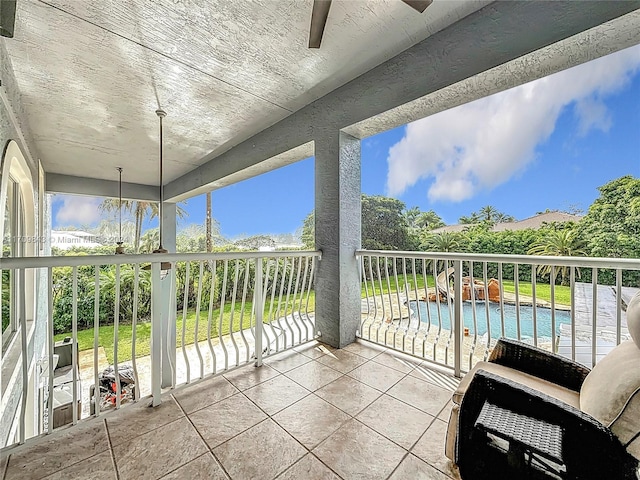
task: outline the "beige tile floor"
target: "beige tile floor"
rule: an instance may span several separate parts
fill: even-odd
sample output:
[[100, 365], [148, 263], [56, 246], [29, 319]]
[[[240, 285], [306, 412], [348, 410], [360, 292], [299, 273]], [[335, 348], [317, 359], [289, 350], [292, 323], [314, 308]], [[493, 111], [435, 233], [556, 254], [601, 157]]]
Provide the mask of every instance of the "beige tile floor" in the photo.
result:
[[299, 480], [341, 479], [350, 480], [459, 479], [458, 474], [444, 455], [444, 439], [450, 397], [457, 380], [416, 360], [364, 342], [358, 342], [336, 351], [314, 342], [265, 360], [262, 368], [249, 366], [173, 391], [165, 396], [161, 407], [147, 407], [148, 400], [40, 439], [0, 458], [0, 479], [117, 479], [122, 480], [167, 479]]

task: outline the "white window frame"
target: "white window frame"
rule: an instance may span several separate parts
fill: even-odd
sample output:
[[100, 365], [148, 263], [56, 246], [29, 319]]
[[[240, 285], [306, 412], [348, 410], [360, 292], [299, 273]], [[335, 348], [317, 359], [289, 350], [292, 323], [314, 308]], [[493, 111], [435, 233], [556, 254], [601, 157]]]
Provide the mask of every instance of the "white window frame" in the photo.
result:
[[[20, 185], [15, 179], [10, 176], [7, 185], [7, 195], [6, 204], [8, 208], [5, 209], [4, 214], [9, 213], [9, 219], [10, 229], [8, 239], [11, 249], [11, 256], [20, 256], [20, 242], [16, 240], [21, 236], [21, 227], [23, 214], [20, 196]], [[20, 312], [20, 281], [15, 272], [10, 272], [9, 316], [9, 323], [6, 329], [2, 333], [2, 343], [0, 346], [2, 350], [2, 357], [7, 350], [9, 345], [14, 335], [18, 332], [20, 315], [25, 312]], [[0, 294], [4, 297], [3, 285], [0, 282]]]
[[[23, 155], [17, 143], [12, 140], [7, 145], [2, 158], [0, 184], [0, 213], [2, 217], [0, 224], [0, 247], [4, 247], [5, 238], [4, 233], [4, 217], [9, 201], [11, 220], [11, 256], [34, 256], [38, 253], [35, 241], [36, 237], [36, 226], [35, 217], [36, 207], [33, 182], [31, 172]], [[20, 331], [20, 319], [25, 318], [31, 321], [34, 317], [35, 305], [35, 279], [33, 270], [27, 270], [19, 273], [12, 272], [11, 284], [12, 290], [10, 298], [11, 304], [11, 320], [10, 327], [2, 334], [1, 353], [0, 358], [12, 347], [12, 341]], [[10, 190], [13, 198], [7, 199]]]

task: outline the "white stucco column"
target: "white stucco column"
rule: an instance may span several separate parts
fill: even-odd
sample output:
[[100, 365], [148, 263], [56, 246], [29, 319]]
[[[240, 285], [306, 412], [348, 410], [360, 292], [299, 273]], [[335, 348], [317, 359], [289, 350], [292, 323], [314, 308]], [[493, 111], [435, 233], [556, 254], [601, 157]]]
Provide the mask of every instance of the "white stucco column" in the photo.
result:
[[353, 342], [360, 322], [360, 281], [358, 265], [354, 254], [361, 244], [361, 155], [360, 140], [347, 134], [336, 130], [322, 133], [315, 140], [315, 226], [316, 248], [322, 251], [322, 258], [319, 264], [315, 283], [316, 301], [316, 326], [321, 335], [321, 340], [335, 347], [343, 347]]
[[162, 234], [162, 239], [163, 247], [171, 253], [176, 253], [176, 228], [177, 223], [176, 210], [176, 203], [164, 202], [163, 205]]
[[[171, 283], [175, 283], [175, 268], [162, 282], [163, 299], [162, 326], [162, 357], [161, 374], [162, 380], [161, 384], [163, 388], [172, 386], [172, 374], [171, 365], [176, 365], [176, 312], [171, 310]], [[162, 246], [171, 253], [176, 253], [176, 203], [164, 202], [163, 206], [162, 231]], [[173, 295], [175, 298], [175, 291]]]

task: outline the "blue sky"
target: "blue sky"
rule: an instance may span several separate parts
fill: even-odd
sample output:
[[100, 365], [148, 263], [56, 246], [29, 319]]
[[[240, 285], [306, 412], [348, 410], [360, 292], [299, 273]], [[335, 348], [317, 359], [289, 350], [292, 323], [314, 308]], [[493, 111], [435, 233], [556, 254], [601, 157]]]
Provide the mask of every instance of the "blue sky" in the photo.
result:
[[[519, 219], [523, 219], [547, 208], [565, 210], [575, 206], [586, 210], [598, 195], [597, 187], [623, 175], [640, 176], [640, 45], [560, 73], [365, 139], [362, 144], [362, 192], [371, 195], [388, 195], [400, 199], [409, 207], [417, 206], [424, 210], [434, 209], [448, 224], [456, 223], [458, 218], [489, 204]], [[314, 205], [314, 160], [310, 158], [297, 163], [213, 192], [212, 210], [225, 237], [246, 235], [295, 232]], [[53, 202], [54, 227], [97, 223], [101, 219], [96, 207], [100, 200], [58, 195]], [[190, 217], [181, 224], [204, 224], [205, 195], [188, 199], [185, 207]]]

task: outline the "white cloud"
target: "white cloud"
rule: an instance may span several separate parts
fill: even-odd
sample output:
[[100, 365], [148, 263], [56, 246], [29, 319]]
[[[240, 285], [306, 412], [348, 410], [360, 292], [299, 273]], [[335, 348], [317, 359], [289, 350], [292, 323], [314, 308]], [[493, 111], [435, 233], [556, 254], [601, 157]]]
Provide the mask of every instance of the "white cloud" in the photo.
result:
[[69, 195], [57, 195], [54, 201], [62, 203], [56, 215], [56, 223], [58, 224], [79, 226], [84, 225], [91, 225], [99, 221], [101, 217], [101, 213], [99, 207], [101, 199], [92, 197], [88, 197]]
[[578, 134], [585, 135], [593, 129], [608, 131], [612, 124], [612, 117], [602, 99], [623, 88], [640, 68], [640, 47], [633, 47], [533, 82], [434, 115], [407, 125], [404, 137], [389, 149], [388, 164], [387, 190], [390, 195], [398, 196], [421, 179], [433, 178], [427, 194], [430, 200], [461, 201], [472, 197], [478, 192], [496, 187], [520, 172], [535, 159], [537, 146], [547, 140], [554, 130], [556, 122], [563, 109], [573, 104], [578, 123]]
[[592, 128], [601, 130], [607, 132], [612, 124], [612, 119], [610, 113], [602, 100], [591, 97], [578, 100], [575, 107], [579, 122], [579, 132], [581, 136], [586, 135]]

